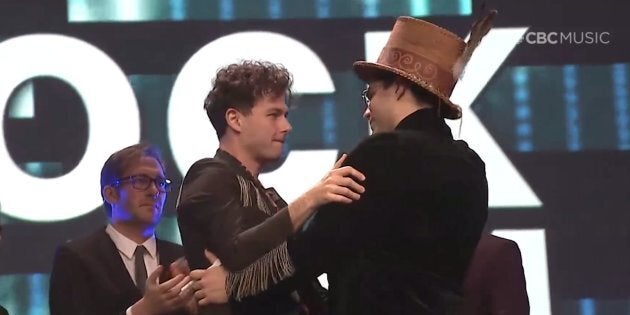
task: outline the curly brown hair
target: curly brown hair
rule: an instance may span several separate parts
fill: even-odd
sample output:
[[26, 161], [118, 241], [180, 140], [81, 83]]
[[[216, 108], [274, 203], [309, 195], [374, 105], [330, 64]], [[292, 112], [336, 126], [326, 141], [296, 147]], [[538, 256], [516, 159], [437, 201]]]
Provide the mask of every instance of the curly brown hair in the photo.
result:
[[291, 73], [282, 65], [264, 61], [245, 60], [238, 63], [231, 64], [218, 70], [216, 77], [212, 81], [213, 87], [206, 98], [204, 104], [204, 108], [216, 132], [219, 139], [225, 134], [227, 126], [225, 114], [229, 108], [233, 108], [245, 114], [249, 114], [256, 101], [263, 97], [280, 97], [284, 95], [290, 98], [293, 81]]

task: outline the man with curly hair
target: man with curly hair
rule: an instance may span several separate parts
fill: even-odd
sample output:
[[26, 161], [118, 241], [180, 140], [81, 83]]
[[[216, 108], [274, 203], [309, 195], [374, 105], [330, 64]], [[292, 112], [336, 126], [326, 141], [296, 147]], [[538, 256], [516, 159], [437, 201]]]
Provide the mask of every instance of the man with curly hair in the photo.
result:
[[[291, 237], [314, 212], [318, 207], [331, 202], [350, 203], [359, 199], [364, 189], [359, 183], [365, 176], [351, 167], [335, 167], [316, 185], [288, 205], [271, 189], [265, 188], [257, 179], [263, 167], [280, 158], [284, 142], [292, 127], [287, 119], [288, 109], [286, 101], [291, 94], [292, 76], [283, 66], [267, 62], [245, 61], [229, 65], [219, 70], [204, 105], [207, 114], [216, 131], [220, 144], [215, 156], [197, 161], [190, 168], [184, 178], [177, 207], [179, 226], [187, 258], [192, 269], [206, 268], [209, 264], [203, 251], [209, 250], [217, 255], [226, 269], [230, 271], [225, 282], [231, 301], [226, 305], [210, 305], [199, 311], [211, 314], [299, 314], [307, 311], [313, 314], [324, 304], [313, 283], [307, 279], [299, 280], [294, 277], [295, 268], [289, 252]], [[343, 162], [343, 156], [336, 166]]]
[[[369, 86], [362, 94], [365, 107], [364, 115], [375, 134], [361, 142], [350, 152], [342, 165], [351, 166], [362, 172], [367, 179], [361, 183], [366, 188], [360, 199], [348, 204], [329, 203], [317, 209], [291, 241], [291, 258], [299, 273], [318, 275], [326, 272], [329, 284], [329, 309], [331, 314], [348, 315], [419, 314], [430, 315], [463, 315], [462, 283], [485, 223], [488, 209], [488, 190], [484, 162], [466, 142], [454, 139], [445, 119], [459, 119], [462, 114], [461, 108], [449, 98], [467, 62], [492, 24], [496, 11], [491, 11], [474, 23], [467, 41], [437, 25], [410, 17], [398, 17], [388, 40], [376, 62], [357, 61], [353, 65], [354, 72]], [[197, 292], [207, 292], [206, 281], [201, 281], [196, 287], [202, 286]]]

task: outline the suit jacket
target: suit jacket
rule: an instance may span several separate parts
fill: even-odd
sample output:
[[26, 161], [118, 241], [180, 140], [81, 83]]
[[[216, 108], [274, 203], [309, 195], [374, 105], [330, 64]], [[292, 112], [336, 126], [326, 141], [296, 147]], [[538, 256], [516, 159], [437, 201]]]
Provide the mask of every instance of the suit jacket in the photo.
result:
[[[57, 249], [50, 278], [49, 304], [51, 315], [102, 315], [125, 314], [126, 309], [142, 298], [140, 291], [135, 285], [124, 264], [114, 243], [104, 229], [100, 229], [92, 235], [63, 244]], [[172, 262], [184, 255], [182, 247], [180, 245], [157, 239], [157, 249], [160, 265], [164, 265], [166, 271]], [[166, 273], [161, 276], [162, 282], [166, 276]]]
[[464, 284], [464, 314], [477, 315], [522, 315], [529, 314], [529, 305], [525, 278], [521, 260], [521, 255], [518, 245], [510, 240], [491, 235], [483, 235], [480, 240], [467, 273]]
[[434, 109], [423, 109], [415, 112], [401, 121], [394, 132], [375, 134], [359, 144], [348, 156], [345, 164], [353, 166], [367, 176], [363, 185], [366, 190], [359, 200], [350, 204], [330, 204], [319, 209], [295, 238], [291, 253], [298, 269], [319, 273], [328, 272], [330, 309], [332, 314], [459, 314], [462, 299], [461, 294], [462, 281], [487, 217], [488, 197], [484, 163], [465, 142], [453, 140], [450, 130]]

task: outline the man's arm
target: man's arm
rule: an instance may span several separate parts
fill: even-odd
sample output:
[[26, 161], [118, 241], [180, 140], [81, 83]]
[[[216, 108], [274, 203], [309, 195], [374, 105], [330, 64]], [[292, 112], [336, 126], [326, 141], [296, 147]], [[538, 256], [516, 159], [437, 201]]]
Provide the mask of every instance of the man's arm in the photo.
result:
[[323, 206], [305, 223], [300, 231], [293, 236], [289, 245], [290, 253], [300, 277], [307, 278], [316, 277], [329, 270], [332, 266], [359, 246], [359, 239], [356, 234], [358, 221], [358, 216], [361, 211], [362, 200], [350, 204], [332, 203]]
[[317, 276], [331, 269], [337, 263], [358, 250], [364, 243], [364, 237], [359, 235], [364, 227], [362, 222], [371, 221], [378, 222], [378, 218], [373, 218], [370, 208], [375, 196], [388, 194], [385, 187], [391, 184], [388, 169], [394, 167], [398, 162], [393, 140], [388, 136], [375, 135], [360, 143], [347, 157], [341, 167], [350, 167], [362, 173], [363, 190], [361, 198], [350, 203], [335, 202], [326, 204], [320, 207], [294, 236], [290, 245], [290, 252], [301, 277], [308, 277]]
[[[299, 268], [293, 276], [299, 282], [310, 281], [323, 272], [335, 259], [339, 259], [343, 254], [345, 246], [352, 241], [351, 235], [356, 219], [356, 213], [361, 208], [356, 201], [350, 204], [338, 203], [329, 203], [319, 208], [317, 213], [306, 222], [301, 230], [292, 237], [289, 245], [291, 258]], [[226, 288], [226, 279], [235, 274], [223, 266], [214, 254], [206, 251], [206, 258], [210, 263], [214, 263], [210, 268], [191, 271], [191, 275], [195, 282], [195, 296], [201, 305], [224, 303], [227, 301]], [[365, 179], [362, 173], [359, 178]], [[321, 181], [325, 182], [327, 176]]]
[[193, 268], [206, 268], [208, 265], [203, 253], [206, 248], [212, 250], [222, 261], [224, 266], [230, 270], [241, 270], [272, 249], [277, 247], [283, 243], [292, 230], [291, 221], [286, 208], [272, 216], [268, 216], [254, 205], [244, 206], [241, 201], [241, 188], [235, 174], [224, 165], [215, 162], [206, 164], [195, 164], [187, 174], [183, 184], [180, 199], [177, 208], [179, 225], [188, 260]]
[[[243, 205], [241, 201], [241, 193], [243, 189], [231, 171], [216, 163], [208, 167], [191, 168], [185, 179], [178, 209], [180, 229], [184, 235], [195, 230], [201, 235], [196, 235], [196, 239], [203, 238], [210, 249], [217, 255], [228, 270], [237, 271], [245, 268], [271, 250], [283, 244], [294, 231], [300, 228], [306, 220], [319, 206], [333, 201], [349, 203], [359, 198], [364, 189], [356, 182], [365, 178], [362, 174], [350, 167], [340, 168], [335, 167], [316, 185], [293, 202], [273, 215], [268, 217], [254, 205]], [[193, 268], [200, 268], [197, 262], [204, 261], [203, 252], [197, 251]]]
[[314, 186], [291, 203], [288, 208], [292, 223], [294, 232], [298, 231], [309, 217], [320, 207], [332, 203], [349, 204], [360, 199], [361, 195], [366, 189], [359, 183], [365, 181], [365, 176], [356, 169], [350, 166], [342, 166], [347, 158], [347, 154], [343, 154], [330, 171]]
[[268, 216], [251, 201], [251, 193], [247, 196], [243, 196], [243, 191], [249, 191], [228, 167], [216, 162], [208, 162], [204, 165], [198, 163], [192, 166], [185, 178], [178, 207], [179, 224], [183, 242], [192, 268], [204, 268], [208, 266], [202, 251], [206, 248], [212, 250], [222, 261], [226, 269], [233, 271], [228, 278], [229, 291], [234, 293], [237, 298], [264, 291], [270, 284], [277, 283], [293, 274], [294, 268], [287, 249], [286, 240], [312, 213], [320, 205], [331, 201], [350, 202], [358, 198], [363, 189], [351, 176], [363, 179], [363, 175], [351, 168], [334, 168], [321, 181], [295, 201], [272, 216]]

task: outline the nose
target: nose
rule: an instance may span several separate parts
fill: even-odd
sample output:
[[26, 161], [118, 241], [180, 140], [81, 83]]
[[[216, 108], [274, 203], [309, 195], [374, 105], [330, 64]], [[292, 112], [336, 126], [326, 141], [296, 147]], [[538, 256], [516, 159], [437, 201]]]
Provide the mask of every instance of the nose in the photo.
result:
[[366, 109], [363, 114], [363, 118], [367, 120], [370, 120], [371, 114], [370, 108], [368, 107], [366, 107]]
[[150, 185], [147, 189], [146, 191], [147, 195], [149, 195], [154, 198], [157, 198], [161, 193], [161, 191], [159, 190], [155, 181], [152, 181]]
[[292, 126], [291, 124], [285, 116], [284, 121], [282, 128], [282, 132], [287, 133], [291, 132], [292, 130]]

